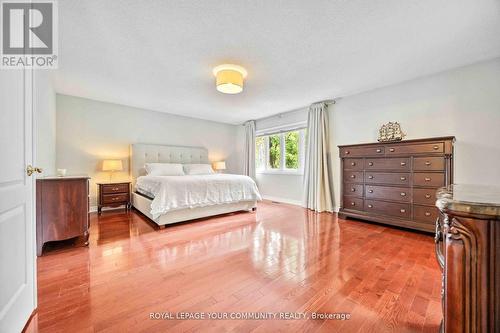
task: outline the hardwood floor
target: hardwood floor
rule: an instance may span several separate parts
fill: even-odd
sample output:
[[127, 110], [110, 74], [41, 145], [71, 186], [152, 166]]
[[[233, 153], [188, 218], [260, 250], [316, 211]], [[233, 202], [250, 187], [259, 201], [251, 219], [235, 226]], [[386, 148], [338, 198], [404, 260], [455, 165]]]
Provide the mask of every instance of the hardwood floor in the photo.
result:
[[[28, 328], [28, 332], [281, 332], [437, 332], [441, 317], [440, 292], [440, 275], [434, 254], [434, 244], [432, 236], [358, 221], [342, 220], [331, 214], [316, 214], [295, 206], [265, 202], [259, 204], [257, 212], [239, 213], [176, 225], [159, 230], [138, 213], [121, 211], [103, 212], [102, 216], [91, 215], [90, 247], [52, 246], [38, 261], [38, 310]], [[149, 313], [203, 312], [207, 313], [240, 312], [305, 312], [350, 313], [350, 320], [152, 320]]]

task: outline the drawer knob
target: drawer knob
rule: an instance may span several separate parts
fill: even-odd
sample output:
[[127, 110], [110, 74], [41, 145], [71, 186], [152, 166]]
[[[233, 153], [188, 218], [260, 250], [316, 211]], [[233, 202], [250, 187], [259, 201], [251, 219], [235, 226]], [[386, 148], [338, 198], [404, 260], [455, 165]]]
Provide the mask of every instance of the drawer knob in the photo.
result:
[[373, 193], [373, 190], [371, 189], [367, 192], [372, 193]]
[[373, 205], [372, 204], [368, 204], [368, 208], [373, 208]]
[[434, 150], [438, 150], [439, 148], [440, 147], [436, 145], [434, 146], [433, 147]]
[[351, 188], [351, 192], [355, 192], [357, 190], [355, 188]]
[[346, 151], [345, 153], [346, 155], [350, 154], [350, 151]]
[[354, 174], [349, 177], [354, 179], [356, 176]]
[[406, 177], [402, 176], [404, 177], [400, 177], [401, 182], [402, 181], [405, 181], [406, 179]]
[[425, 197], [426, 198], [428, 199], [432, 197], [431, 196], [430, 194], [426, 194]]
[[405, 192], [401, 192], [400, 195], [404, 197], [405, 195], [406, 197], [406, 193]]
[[373, 175], [369, 175], [368, 177], [369, 179], [373, 179], [374, 178]]
[[351, 166], [355, 166], [357, 164], [355, 162], [351, 162]]
[[119, 190], [119, 188], [117, 187], [113, 187], [112, 190], [115, 191]]
[[431, 216], [431, 213], [429, 212], [425, 212], [425, 216]]
[[395, 150], [395, 148], [390, 148], [389, 150], [390, 152], [394, 152]]
[[431, 181], [431, 178], [430, 177], [426, 177], [423, 179], [427, 182]]
[[400, 165], [402, 166], [406, 166], [406, 162], [401, 162]]
[[400, 209], [401, 214], [402, 213], [405, 213], [407, 211], [404, 209]]
[[374, 163], [373, 162], [369, 162], [368, 164], [369, 166], [373, 166]]
[[380, 149], [376, 149], [377, 154], [378, 153], [381, 153], [383, 151]]
[[430, 166], [431, 164], [431, 162], [430, 161], [426, 161], [425, 164], [426, 166]]
[[355, 202], [351, 202], [351, 206], [355, 206]]

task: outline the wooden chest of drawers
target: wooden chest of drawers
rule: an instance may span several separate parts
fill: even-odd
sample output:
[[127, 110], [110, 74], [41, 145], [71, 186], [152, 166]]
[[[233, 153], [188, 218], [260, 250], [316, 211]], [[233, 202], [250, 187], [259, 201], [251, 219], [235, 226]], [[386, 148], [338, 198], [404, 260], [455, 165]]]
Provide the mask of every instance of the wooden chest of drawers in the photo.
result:
[[124, 205], [126, 209], [130, 209], [130, 182], [118, 182], [116, 183], [98, 183], [98, 214], [100, 214], [102, 210], [102, 207], [116, 207]]
[[77, 237], [83, 237], [85, 245], [88, 245], [89, 229], [89, 177], [85, 176], [69, 176], [65, 177], [46, 177], [37, 179], [36, 184], [36, 208], [37, 240], [37, 255], [41, 256], [43, 246], [46, 242], [64, 240]]
[[341, 162], [341, 178], [343, 182], [341, 187], [342, 205], [339, 212], [339, 216], [344, 218], [349, 217], [356, 218], [430, 232], [434, 232], [434, 223], [438, 215], [435, 205], [437, 188], [451, 184], [453, 180], [453, 149], [454, 137], [442, 137], [438, 138], [423, 139], [386, 143], [375, 143], [339, 146]]

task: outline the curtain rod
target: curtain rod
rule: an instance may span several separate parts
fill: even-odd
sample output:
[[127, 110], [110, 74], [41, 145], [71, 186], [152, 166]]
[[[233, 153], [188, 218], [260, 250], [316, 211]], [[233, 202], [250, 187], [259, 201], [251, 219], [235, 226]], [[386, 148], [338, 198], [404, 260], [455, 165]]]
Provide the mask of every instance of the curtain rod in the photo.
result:
[[[254, 121], [270, 118], [278, 117], [282, 117], [283, 115], [284, 114], [290, 112], [298, 111], [302, 109], [308, 108], [310, 106], [305, 106], [300, 108], [284, 112], [269, 116], [253, 120]], [[338, 99], [326, 99], [328, 100], [324, 100], [312, 103], [312, 104], [324, 102], [326, 105], [331, 105], [336, 104], [336, 100]], [[240, 125], [244, 126], [245, 125], [246, 121]]]

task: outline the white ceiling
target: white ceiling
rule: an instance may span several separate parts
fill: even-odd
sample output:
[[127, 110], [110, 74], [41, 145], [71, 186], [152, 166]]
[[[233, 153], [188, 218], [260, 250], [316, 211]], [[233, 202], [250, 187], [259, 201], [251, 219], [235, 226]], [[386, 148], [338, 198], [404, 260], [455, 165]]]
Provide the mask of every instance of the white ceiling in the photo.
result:
[[[209, 120], [233, 123], [259, 118], [305, 106], [313, 102], [351, 94], [500, 56], [500, 1], [496, 0], [329, 0], [283, 0], [279, 1], [259, 0], [181, 0], [152, 0], [148, 1], [128, 0], [59, 0], [59, 69], [55, 74], [56, 92]], [[227, 62], [243, 65], [249, 72], [243, 94], [225, 95], [215, 91], [212, 67]]]

